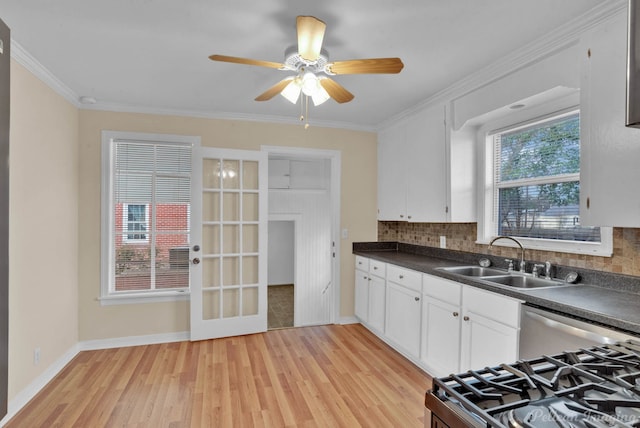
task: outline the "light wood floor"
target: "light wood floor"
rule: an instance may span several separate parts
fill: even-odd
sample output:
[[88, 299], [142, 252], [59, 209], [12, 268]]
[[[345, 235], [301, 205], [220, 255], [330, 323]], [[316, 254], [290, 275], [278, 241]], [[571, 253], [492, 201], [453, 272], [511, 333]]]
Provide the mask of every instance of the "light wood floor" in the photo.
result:
[[5, 427], [280, 427], [359, 427], [423, 427], [424, 395], [431, 382], [428, 376], [358, 324], [343, 326], [326, 326], [273, 330], [266, 333], [190, 343], [186, 342], [82, 352], [16, 416]]

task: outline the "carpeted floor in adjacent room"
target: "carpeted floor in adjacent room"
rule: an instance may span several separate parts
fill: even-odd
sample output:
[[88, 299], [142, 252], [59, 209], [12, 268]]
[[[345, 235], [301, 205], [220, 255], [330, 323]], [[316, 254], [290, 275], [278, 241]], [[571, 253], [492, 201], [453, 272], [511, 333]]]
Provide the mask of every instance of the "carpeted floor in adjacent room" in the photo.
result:
[[272, 285], [268, 286], [268, 329], [275, 329], [280, 328], [293, 327], [294, 315], [294, 288], [293, 284], [289, 284], [285, 285]]

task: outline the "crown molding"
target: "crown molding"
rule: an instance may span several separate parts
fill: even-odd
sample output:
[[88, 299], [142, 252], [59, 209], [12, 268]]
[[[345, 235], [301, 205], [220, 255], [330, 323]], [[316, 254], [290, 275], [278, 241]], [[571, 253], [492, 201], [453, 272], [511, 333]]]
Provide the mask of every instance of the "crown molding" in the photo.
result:
[[82, 107], [79, 101], [78, 94], [61, 81], [51, 72], [38, 61], [21, 46], [15, 40], [11, 39], [11, 57], [24, 67], [39, 79], [73, 105], [78, 108]]
[[496, 61], [484, 68], [462, 79], [450, 86], [438, 92], [421, 102], [380, 123], [376, 128], [378, 131], [429, 106], [450, 101], [465, 95], [517, 71], [533, 63], [578, 43], [582, 34], [597, 25], [626, 10], [627, 6], [627, 0], [606, 0], [585, 13], [554, 30]]
[[[158, 108], [112, 103], [107, 103], [97, 102], [96, 104], [88, 105], [81, 105], [80, 108], [84, 110], [107, 111], [114, 112], [148, 114], [210, 119], [235, 120], [279, 124], [296, 125], [301, 127], [301, 123], [297, 116], [255, 115], [231, 112], [193, 110]], [[309, 123], [310, 127], [335, 128], [357, 131], [376, 132], [377, 127], [361, 125], [345, 122], [318, 120], [312, 120]]]

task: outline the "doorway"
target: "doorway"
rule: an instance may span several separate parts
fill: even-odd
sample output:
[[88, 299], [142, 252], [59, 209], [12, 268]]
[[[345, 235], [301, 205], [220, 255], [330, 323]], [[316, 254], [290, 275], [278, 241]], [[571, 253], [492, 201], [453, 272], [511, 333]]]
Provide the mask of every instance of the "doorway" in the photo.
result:
[[[293, 244], [294, 300], [294, 327], [335, 323], [339, 318], [340, 296], [339, 236], [340, 218], [340, 151], [308, 149], [300, 148], [263, 146], [262, 150], [268, 152], [269, 164], [269, 221], [294, 222]], [[278, 234], [269, 232], [270, 255], [274, 250], [271, 246], [278, 238]], [[268, 271], [274, 269], [270, 264]]]
[[268, 227], [269, 242], [268, 247], [268, 309], [267, 313], [268, 323], [268, 329], [275, 329], [293, 327], [294, 323], [295, 266], [295, 220], [269, 220]]

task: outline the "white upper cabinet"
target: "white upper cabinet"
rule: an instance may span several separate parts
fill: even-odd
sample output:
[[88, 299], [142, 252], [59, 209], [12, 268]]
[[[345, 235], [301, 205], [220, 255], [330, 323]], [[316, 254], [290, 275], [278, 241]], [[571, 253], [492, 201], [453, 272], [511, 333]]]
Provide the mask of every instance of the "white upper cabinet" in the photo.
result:
[[406, 149], [405, 138], [406, 130], [403, 121], [381, 131], [378, 136], [378, 220], [385, 220], [406, 221], [406, 206], [407, 196], [405, 191], [407, 182], [405, 153]]
[[581, 225], [588, 226], [640, 227], [640, 200], [637, 196], [636, 188], [640, 180], [640, 129], [625, 128], [626, 70], [626, 13], [620, 13], [585, 34], [582, 41], [581, 116], [581, 179], [580, 202]]
[[445, 113], [444, 106], [436, 106], [419, 112], [407, 121], [406, 130], [407, 214], [407, 220], [414, 222], [446, 221], [447, 213], [445, 149]]
[[[457, 144], [453, 145], [447, 129], [445, 105], [436, 105], [421, 110], [379, 132], [378, 147], [378, 220], [425, 222], [475, 221], [475, 198], [473, 194], [473, 184], [475, 160], [472, 138], [465, 145]], [[456, 212], [452, 212], [452, 201], [455, 201]]]

